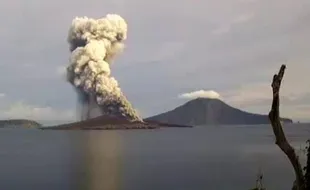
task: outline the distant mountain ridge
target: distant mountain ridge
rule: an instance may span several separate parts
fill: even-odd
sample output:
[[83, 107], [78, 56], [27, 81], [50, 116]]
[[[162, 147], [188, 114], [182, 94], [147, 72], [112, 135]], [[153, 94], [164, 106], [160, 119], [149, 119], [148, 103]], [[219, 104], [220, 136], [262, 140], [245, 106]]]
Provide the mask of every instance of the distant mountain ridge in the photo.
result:
[[[186, 103], [170, 111], [150, 117], [145, 119], [147, 121], [153, 121], [169, 123], [173, 124], [186, 125], [244, 125], [265, 124], [269, 124], [269, 120], [268, 115], [257, 114], [246, 112], [228, 105], [222, 101], [218, 99], [202, 98], [197, 98]], [[282, 122], [288, 123], [292, 123], [292, 120], [287, 118], [281, 118]]]

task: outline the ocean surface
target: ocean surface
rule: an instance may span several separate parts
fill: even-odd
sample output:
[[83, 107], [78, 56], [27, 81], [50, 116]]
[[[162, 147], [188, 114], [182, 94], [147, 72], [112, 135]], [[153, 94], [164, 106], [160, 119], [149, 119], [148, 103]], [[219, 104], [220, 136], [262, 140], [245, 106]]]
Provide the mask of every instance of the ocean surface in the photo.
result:
[[[151, 130], [103, 131], [44, 131], [33, 129], [0, 129], [0, 190], [77, 190], [81, 189], [94, 190], [227, 190], [231, 189], [238, 190], [248, 190], [254, 187], [257, 174], [260, 169], [264, 176], [263, 183], [267, 189], [278, 190], [290, 190], [294, 179], [294, 174], [287, 158], [274, 143], [274, 138], [271, 127], [267, 124], [257, 126], [214, 126], [190, 128], [171, 128]], [[306, 140], [310, 138], [310, 124], [295, 124], [285, 126], [285, 131], [289, 140], [294, 146], [304, 163], [305, 155], [301, 149], [305, 146]]]

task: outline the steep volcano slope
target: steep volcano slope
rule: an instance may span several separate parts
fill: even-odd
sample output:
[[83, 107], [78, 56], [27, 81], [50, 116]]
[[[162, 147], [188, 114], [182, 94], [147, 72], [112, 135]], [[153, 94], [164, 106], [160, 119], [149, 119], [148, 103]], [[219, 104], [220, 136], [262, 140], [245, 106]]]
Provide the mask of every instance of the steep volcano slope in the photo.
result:
[[[218, 99], [201, 98], [197, 98], [186, 103], [170, 111], [157, 115], [150, 117], [145, 119], [145, 121], [153, 121], [169, 123], [173, 124], [186, 125], [212, 125], [216, 124], [225, 125], [244, 125], [265, 124], [269, 124], [269, 120], [267, 115], [256, 114], [243, 111], [232, 107], [228, 105], [222, 101]], [[292, 119], [282, 119], [283, 122], [292, 122]]]

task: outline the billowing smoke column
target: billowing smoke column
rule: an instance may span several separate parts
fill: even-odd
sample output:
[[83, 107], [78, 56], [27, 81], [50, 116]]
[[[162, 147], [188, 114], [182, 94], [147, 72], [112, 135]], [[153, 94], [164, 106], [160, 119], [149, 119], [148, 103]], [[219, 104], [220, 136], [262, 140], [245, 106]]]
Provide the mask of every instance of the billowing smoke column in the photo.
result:
[[82, 120], [90, 118], [90, 111], [94, 108], [99, 109], [100, 115], [111, 115], [125, 118], [131, 121], [141, 121], [141, 119], [130, 103], [123, 94], [116, 80], [111, 76], [110, 65], [116, 54], [121, 52], [124, 46], [123, 42], [126, 38], [127, 32], [127, 25], [125, 21], [121, 16], [113, 14], [109, 14], [104, 17], [97, 20], [85, 17], [78, 17], [73, 20], [69, 31], [68, 38], [71, 53], [70, 64], [67, 69], [67, 79], [75, 88], [78, 94], [80, 103], [82, 104]]

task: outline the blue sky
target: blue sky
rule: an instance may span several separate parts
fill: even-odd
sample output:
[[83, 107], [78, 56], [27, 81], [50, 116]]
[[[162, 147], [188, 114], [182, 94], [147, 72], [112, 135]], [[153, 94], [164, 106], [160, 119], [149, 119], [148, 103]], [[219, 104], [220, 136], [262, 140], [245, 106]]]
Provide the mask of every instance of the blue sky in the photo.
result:
[[287, 70], [283, 83], [280, 115], [303, 121], [310, 121], [310, 53], [310, 2], [306, 0], [208, 0], [201, 1], [179, 0], [164, 1], [160, 0], [91, 0], [87, 1], [75, 0], [52, 1], [32, 0], [0, 1], [1, 42], [0, 47], [0, 118], [29, 118], [49, 121], [54, 120], [61, 122], [75, 118], [77, 98], [72, 88], [65, 80], [63, 71], [68, 64], [69, 52], [66, 40], [68, 29], [73, 18], [77, 16], [85, 16], [98, 18], [110, 13], [118, 13], [128, 21], [128, 37], [125, 51], [115, 61], [112, 67], [112, 73], [119, 82], [122, 89], [128, 98], [144, 117], [172, 109], [189, 100], [180, 98], [180, 94], [203, 90], [207, 91], [212, 90], [219, 94], [222, 100], [240, 109], [257, 113], [266, 113], [270, 110], [271, 96], [270, 82], [273, 75], [283, 63], [287, 64]]

